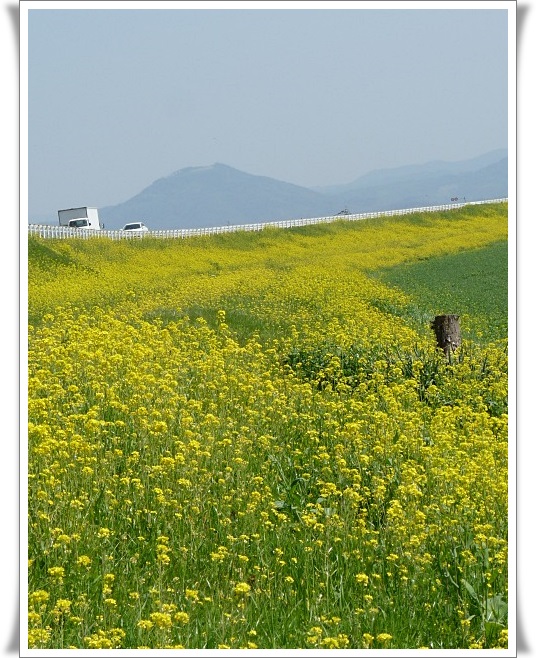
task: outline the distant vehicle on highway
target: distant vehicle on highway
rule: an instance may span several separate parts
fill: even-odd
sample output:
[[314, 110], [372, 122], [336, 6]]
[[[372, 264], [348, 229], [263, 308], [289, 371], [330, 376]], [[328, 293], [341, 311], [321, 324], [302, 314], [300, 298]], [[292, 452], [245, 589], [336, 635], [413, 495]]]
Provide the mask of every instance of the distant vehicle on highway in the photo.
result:
[[58, 210], [59, 225], [71, 228], [90, 230], [101, 230], [103, 226], [100, 221], [97, 208], [87, 207], [80, 207], [76, 208], [73, 208]]
[[133, 222], [125, 225], [122, 229], [124, 231], [128, 231], [145, 232], [149, 231], [148, 227], [144, 224], [141, 222]]

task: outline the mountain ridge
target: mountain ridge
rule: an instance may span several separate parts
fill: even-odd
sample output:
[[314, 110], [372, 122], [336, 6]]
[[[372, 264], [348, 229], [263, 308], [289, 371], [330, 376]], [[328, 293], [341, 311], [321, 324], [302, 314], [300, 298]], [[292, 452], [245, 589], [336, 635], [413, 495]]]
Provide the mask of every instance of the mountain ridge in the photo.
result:
[[[219, 162], [210, 165], [184, 168], [157, 179], [131, 198], [121, 203], [100, 208], [99, 216], [107, 229], [118, 229], [128, 222], [142, 221], [152, 230], [163, 230], [257, 223], [283, 220], [337, 215], [343, 208], [352, 213], [369, 212], [449, 203], [452, 197], [472, 201], [508, 197], [508, 153], [506, 149], [497, 149], [470, 159], [453, 162], [436, 160], [425, 163], [370, 171], [349, 183], [320, 187], [308, 188], [266, 176], [250, 174]], [[57, 216], [49, 220], [43, 223], [57, 223]]]
[[425, 163], [404, 165], [397, 167], [372, 170], [360, 176], [349, 183], [336, 185], [315, 187], [310, 189], [324, 193], [335, 193], [366, 186], [375, 183], [380, 179], [383, 183], [393, 180], [400, 180], [420, 175], [428, 176], [432, 175], [454, 173], [464, 173], [477, 170], [499, 161], [507, 157], [507, 149], [497, 149], [478, 156], [465, 160], [455, 161], [433, 160]]
[[323, 195], [312, 190], [264, 176], [256, 176], [219, 163], [208, 166], [184, 168], [157, 180], [132, 198], [121, 204], [102, 208], [98, 213], [108, 228], [119, 228], [128, 221], [142, 221], [152, 228], [161, 229], [203, 227], [233, 224], [253, 223], [313, 215], [318, 210], [328, 213], [333, 202]]

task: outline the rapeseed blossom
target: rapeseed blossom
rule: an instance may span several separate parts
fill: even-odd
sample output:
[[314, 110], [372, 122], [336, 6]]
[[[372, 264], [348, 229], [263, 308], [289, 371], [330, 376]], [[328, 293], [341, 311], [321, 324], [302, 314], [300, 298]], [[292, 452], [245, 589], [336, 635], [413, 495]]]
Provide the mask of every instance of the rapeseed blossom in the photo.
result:
[[[426, 328], [402, 319], [411, 299], [367, 276], [369, 270], [415, 257], [403, 242], [420, 240], [420, 259], [505, 238], [505, 218], [490, 214], [487, 225], [469, 213], [449, 219], [440, 217], [423, 226], [401, 219], [351, 228], [319, 227], [313, 238], [299, 231], [186, 242], [179, 244], [50, 243], [52, 249], [83, 266], [84, 277], [70, 276], [39, 261], [29, 272], [28, 432], [29, 646], [37, 648], [273, 648], [357, 649], [407, 646], [411, 641], [459, 648], [507, 646], [508, 544], [508, 486], [507, 341], [469, 342], [449, 363], [438, 353]], [[494, 625], [486, 624], [473, 611], [493, 604]], [[414, 613], [397, 626], [398, 610]]]
[[233, 589], [234, 594], [239, 595], [248, 594], [251, 590], [251, 588], [249, 584], [245, 582], [240, 582], [235, 585]]

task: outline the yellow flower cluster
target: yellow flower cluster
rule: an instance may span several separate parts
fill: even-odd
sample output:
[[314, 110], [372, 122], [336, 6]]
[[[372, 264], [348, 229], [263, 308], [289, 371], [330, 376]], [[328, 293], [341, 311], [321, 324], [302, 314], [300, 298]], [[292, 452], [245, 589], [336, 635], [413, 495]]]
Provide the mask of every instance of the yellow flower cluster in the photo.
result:
[[366, 270], [410, 260], [417, 244], [423, 258], [500, 239], [505, 233], [505, 215], [491, 215], [485, 227], [469, 212], [455, 219], [432, 218], [421, 224], [402, 219], [352, 226], [201, 239], [180, 243], [51, 243], [66, 258], [52, 267], [44, 250], [29, 274], [28, 430], [29, 646], [37, 648], [282, 648], [355, 649], [435, 645], [461, 649], [477, 642], [487, 648], [506, 645], [508, 492], [507, 344], [467, 343], [449, 363], [436, 349], [428, 328], [405, 322], [385, 309], [404, 308], [408, 298], [368, 277]]

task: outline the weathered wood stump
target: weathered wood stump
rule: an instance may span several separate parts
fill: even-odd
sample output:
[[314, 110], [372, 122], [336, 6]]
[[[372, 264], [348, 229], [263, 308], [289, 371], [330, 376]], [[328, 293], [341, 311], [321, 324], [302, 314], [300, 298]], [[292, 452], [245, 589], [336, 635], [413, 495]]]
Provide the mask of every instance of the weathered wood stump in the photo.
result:
[[461, 332], [458, 315], [449, 314], [436, 316], [434, 320], [431, 322], [431, 326], [434, 330], [436, 337], [438, 347], [442, 349], [447, 357], [461, 345]]

